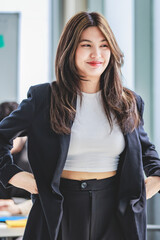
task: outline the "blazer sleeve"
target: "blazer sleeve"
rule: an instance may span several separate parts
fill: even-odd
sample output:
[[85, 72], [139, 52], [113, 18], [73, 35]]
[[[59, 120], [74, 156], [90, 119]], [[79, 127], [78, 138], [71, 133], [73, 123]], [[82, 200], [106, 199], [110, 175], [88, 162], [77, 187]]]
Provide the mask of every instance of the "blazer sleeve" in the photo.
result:
[[16, 174], [22, 171], [24, 171], [16, 165], [14, 164], [12, 154], [11, 156], [10, 150], [12, 149], [13, 145], [13, 139], [21, 135], [27, 135], [27, 132], [33, 120], [35, 112], [35, 100], [34, 87], [30, 87], [30, 88], [27, 94], [27, 99], [24, 99], [20, 104], [18, 108], [18, 109], [13, 112], [7, 117], [0, 122], [0, 180], [4, 187], [9, 187], [8, 181]]
[[139, 97], [138, 104], [138, 108], [140, 113], [141, 119], [140, 124], [138, 128], [139, 134], [139, 138], [141, 143], [142, 151], [143, 166], [146, 176], [160, 176], [160, 159], [157, 152], [155, 148], [155, 145], [151, 143], [147, 134], [144, 129], [144, 122], [143, 118], [144, 106], [144, 102], [140, 96], [137, 97]]

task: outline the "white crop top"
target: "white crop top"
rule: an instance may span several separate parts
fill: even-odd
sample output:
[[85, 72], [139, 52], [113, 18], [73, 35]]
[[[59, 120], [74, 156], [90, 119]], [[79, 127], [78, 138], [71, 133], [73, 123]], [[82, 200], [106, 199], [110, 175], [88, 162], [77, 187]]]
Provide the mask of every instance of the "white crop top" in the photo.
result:
[[108, 120], [103, 108], [101, 100], [101, 91], [97, 91], [99, 92], [89, 94], [83, 92], [82, 104], [80, 107], [80, 98], [78, 94], [77, 98], [76, 115], [71, 130], [71, 136], [69, 148], [67, 158], [65, 163], [64, 170], [76, 171], [87, 172], [104, 172], [113, 171], [117, 170], [119, 159], [120, 153], [124, 150], [125, 144], [125, 140], [120, 128], [112, 115], [113, 122], [114, 122], [112, 132]]

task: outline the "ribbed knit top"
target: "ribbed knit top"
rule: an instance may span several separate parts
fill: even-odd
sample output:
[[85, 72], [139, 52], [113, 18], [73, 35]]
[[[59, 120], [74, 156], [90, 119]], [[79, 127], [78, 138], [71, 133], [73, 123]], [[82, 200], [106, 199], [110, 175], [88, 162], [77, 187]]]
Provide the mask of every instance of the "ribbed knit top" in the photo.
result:
[[82, 104], [80, 107], [80, 97], [78, 94], [77, 98], [76, 115], [71, 130], [71, 136], [68, 154], [64, 168], [64, 170], [76, 171], [89, 172], [104, 172], [113, 171], [117, 170], [119, 159], [119, 154], [123, 151], [125, 146], [125, 142], [123, 134], [112, 113], [112, 118], [114, 123], [112, 132], [109, 123], [102, 104], [101, 97], [101, 91], [94, 93], [86, 93], [82, 92], [83, 96], [82, 100]]

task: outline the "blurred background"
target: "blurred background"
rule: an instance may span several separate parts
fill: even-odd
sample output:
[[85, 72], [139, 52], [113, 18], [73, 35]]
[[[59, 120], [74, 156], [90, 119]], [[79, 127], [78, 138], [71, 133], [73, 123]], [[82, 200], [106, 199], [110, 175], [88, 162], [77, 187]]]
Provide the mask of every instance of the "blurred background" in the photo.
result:
[[[80, 11], [96, 11], [102, 13], [108, 21], [125, 56], [125, 62], [122, 69], [124, 85], [132, 89], [142, 96], [145, 102], [145, 111], [144, 115], [145, 123], [145, 129], [148, 133], [151, 140], [156, 146], [160, 154], [160, 113], [159, 109], [160, 83], [159, 79], [160, 73], [160, 7], [160, 0], [80, 0], [5, 0], [0, 0], [0, 102], [5, 101], [15, 101], [20, 102], [26, 95], [28, 88], [32, 85], [51, 81], [55, 80], [54, 67], [54, 63], [57, 45], [60, 35], [65, 24], [71, 16]], [[148, 224], [153, 224], [156, 230], [150, 229], [151, 225], [148, 225], [148, 240], [160, 240], [160, 231], [156, 225], [160, 225], [160, 197], [158, 194], [148, 201]]]

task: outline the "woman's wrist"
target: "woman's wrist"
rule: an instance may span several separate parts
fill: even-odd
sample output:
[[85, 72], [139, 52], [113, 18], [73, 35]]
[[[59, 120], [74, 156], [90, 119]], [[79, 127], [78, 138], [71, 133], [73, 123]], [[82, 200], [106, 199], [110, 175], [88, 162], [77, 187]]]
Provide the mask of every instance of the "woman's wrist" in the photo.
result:
[[20, 172], [14, 175], [9, 181], [9, 183], [16, 187], [23, 189], [33, 194], [37, 194], [38, 192], [37, 186], [36, 182], [32, 173], [30, 173], [23, 171], [25, 172]]

